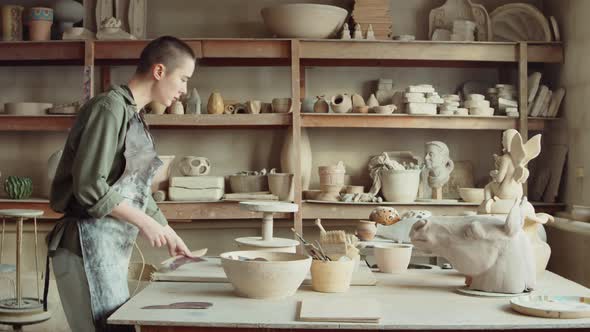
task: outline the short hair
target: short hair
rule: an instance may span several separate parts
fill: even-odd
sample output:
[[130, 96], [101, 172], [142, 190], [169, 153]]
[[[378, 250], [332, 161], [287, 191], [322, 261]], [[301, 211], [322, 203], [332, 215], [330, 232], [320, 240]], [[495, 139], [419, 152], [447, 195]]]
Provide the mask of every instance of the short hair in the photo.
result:
[[438, 147], [445, 156], [450, 156], [450, 152], [447, 145], [444, 143], [440, 141], [431, 141], [426, 143], [426, 146], [430, 146], [430, 145]]
[[151, 70], [152, 66], [159, 63], [163, 64], [171, 70], [173, 70], [179, 66], [179, 60], [183, 55], [194, 60], [196, 59], [195, 53], [190, 46], [178, 38], [170, 36], [162, 36], [150, 42], [143, 50], [140, 56], [136, 71], [139, 74], [146, 74]]

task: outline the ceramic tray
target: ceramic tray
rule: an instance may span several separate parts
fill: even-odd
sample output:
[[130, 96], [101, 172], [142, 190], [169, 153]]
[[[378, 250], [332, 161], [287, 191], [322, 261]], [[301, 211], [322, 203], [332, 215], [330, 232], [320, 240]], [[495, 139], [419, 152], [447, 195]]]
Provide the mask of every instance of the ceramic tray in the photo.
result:
[[550, 318], [560, 318], [564, 319], [577, 318], [583, 318], [590, 317], [590, 297], [566, 296], [536, 296], [532, 295], [530, 296], [514, 298], [510, 301], [512, 309], [522, 314]]

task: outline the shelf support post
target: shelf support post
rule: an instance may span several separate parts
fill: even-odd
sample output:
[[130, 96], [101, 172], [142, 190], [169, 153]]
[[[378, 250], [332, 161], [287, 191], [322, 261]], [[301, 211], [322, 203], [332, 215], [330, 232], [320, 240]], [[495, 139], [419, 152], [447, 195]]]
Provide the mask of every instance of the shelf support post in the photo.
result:
[[[519, 82], [518, 86], [519, 92], [519, 131], [522, 137], [525, 141], [528, 140], [528, 69], [528, 46], [526, 42], [519, 42], [518, 47], [518, 72]], [[527, 195], [528, 191], [528, 182], [523, 184], [524, 195]]]
[[[294, 228], [299, 234], [303, 234], [303, 216], [302, 195], [301, 162], [301, 115], [300, 117], [301, 105], [300, 99], [301, 93], [301, 85], [300, 48], [300, 41], [292, 38], [290, 47], [291, 69], [291, 90], [293, 110], [292, 115], [292, 126], [288, 129], [292, 131], [293, 143], [295, 154], [294, 158], [295, 162], [294, 181], [294, 201], [299, 207], [298, 211], [294, 213]], [[297, 250], [301, 250], [300, 246]]]
[[85, 43], [84, 71], [83, 74], [83, 102], [86, 102], [94, 96], [94, 67], [95, 49], [95, 45], [93, 40], [86, 40]]

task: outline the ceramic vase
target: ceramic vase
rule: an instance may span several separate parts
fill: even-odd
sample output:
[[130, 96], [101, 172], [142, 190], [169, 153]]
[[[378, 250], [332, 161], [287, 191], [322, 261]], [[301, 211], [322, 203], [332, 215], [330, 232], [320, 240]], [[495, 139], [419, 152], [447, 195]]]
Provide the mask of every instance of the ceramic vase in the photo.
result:
[[332, 97], [331, 101], [331, 105], [332, 109], [335, 113], [347, 113], [352, 111], [352, 101], [350, 96], [346, 94], [340, 94]]
[[184, 108], [181, 102], [180, 101], [177, 101], [173, 102], [169, 109], [169, 113], [171, 114], [180, 115], [184, 114]]
[[324, 96], [317, 96], [317, 99], [315, 103], [313, 108], [313, 112], [318, 113], [328, 113], [329, 111], [329, 105]]
[[53, 23], [53, 9], [49, 8], [41, 7], [34, 7], [29, 10], [28, 22], [29, 28], [29, 39], [32, 41], [43, 41], [51, 39], [51, 27]]
[[186, 101], [186, 108], [185, 113], [188, 114], [201, 114], [201, 98], [196, 88], [193, 88], [189, 94], [188, 95]]
[[20, 41], [24, 38], [22, 36], [23, 26], [23, 13], [24, 7], [16, 5], [3, 5], [1, 11], [2, 9], [2, 37], [3, 41]]
[[213, 92], [210, 96], [208, 101], [207, 110], [209, 114], [223, 114], [224, 110], [224, 102], [222, 97], [220, 93], [218, 92]]
[[360, 240], [364, 241], [368, 241], [372, 240], [375, 236], [377, 230], [376, 223], [372, 221], [360, 220], [358, 225], [357, 226], [356, 230], [356, 234]]
[[[302, 128], [301, 133], [300, 159], [301, 159], [301, 181], [302, 190], [308, 190], [310, 184], [312, 168], [312, 158], [310, 140], [307, 131]], [[282, 147], [280, 160], [282, 173], [294, 173], [295, 169], [295, 149], [297, 148], [293, 144], [292, 130], [289, 130], [286, 136]]]
[[80, 22], [84, 18], [84, 14], [85, 14], [83, 5], [79, 2], [72, 0], [56, 0], [53, 6], [54, 12], [54, 19], [58, 22], [60, 33], [60, 35], [68, 29], [73, 27], [74, 23]]

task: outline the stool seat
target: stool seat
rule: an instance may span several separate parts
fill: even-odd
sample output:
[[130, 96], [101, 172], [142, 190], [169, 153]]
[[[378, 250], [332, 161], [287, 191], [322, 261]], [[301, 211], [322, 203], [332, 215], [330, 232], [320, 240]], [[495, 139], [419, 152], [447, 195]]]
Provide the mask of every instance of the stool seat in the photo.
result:
[[16, 272], [16, 265], [10, 264], [0, 264], [0, 273], [11, 273]]
[[43, 215], [44, 211], [40, 210], [22, 209], [3, 209], [5, 210], [0, 210], [0, 217], [15, 217], [30, 218], [39, 217]]

